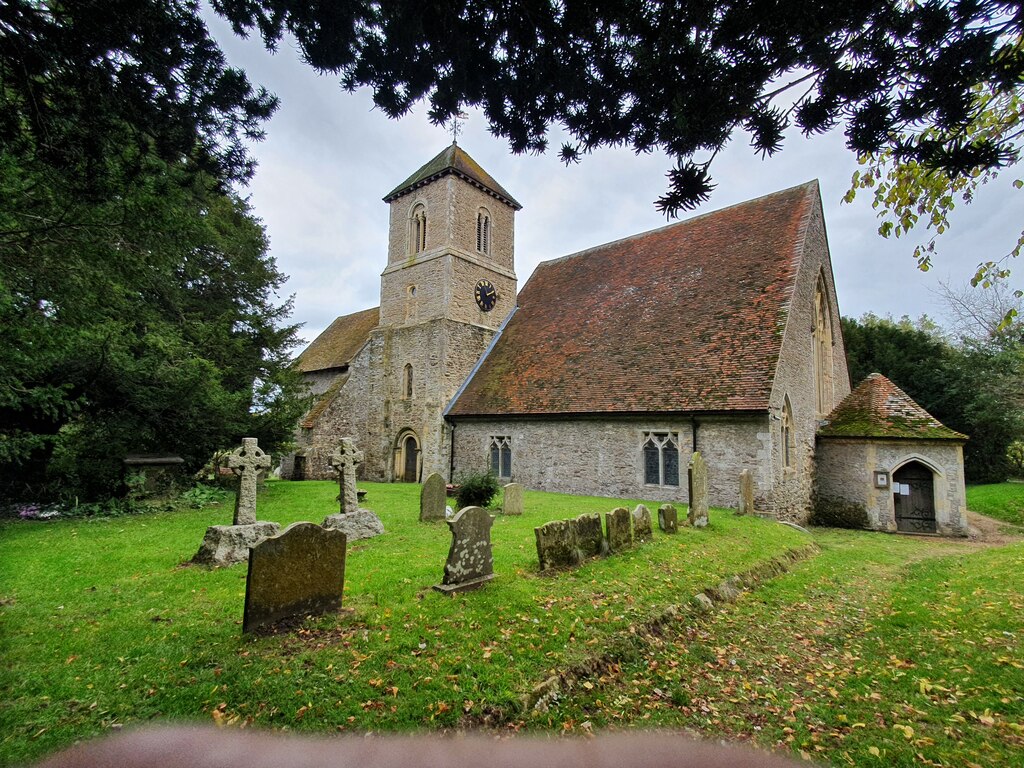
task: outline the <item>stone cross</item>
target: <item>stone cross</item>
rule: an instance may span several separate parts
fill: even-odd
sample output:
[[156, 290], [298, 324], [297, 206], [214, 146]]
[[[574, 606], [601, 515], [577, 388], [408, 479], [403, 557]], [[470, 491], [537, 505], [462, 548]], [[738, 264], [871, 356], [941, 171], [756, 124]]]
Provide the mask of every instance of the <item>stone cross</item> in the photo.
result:
[[363, 462], [364, 454], [355, 448], [355, 442], [350, 438], [342, 438], [338, 447], [329, 457], [329, 464], [338, 473], [340, 512], [342, 514], [353, 512], [358, 508], [358, 503], [356, 483], [356, 466]]
[[258, 471], [271, 467], [271, 458], [258, 447], [256, 438], [247, 437], [242, 439], [242, 446], [227, 456], [226, 465], [240, 476], [233, 521], [233, 525], [250, 525], [256, 523], [256, 502]]

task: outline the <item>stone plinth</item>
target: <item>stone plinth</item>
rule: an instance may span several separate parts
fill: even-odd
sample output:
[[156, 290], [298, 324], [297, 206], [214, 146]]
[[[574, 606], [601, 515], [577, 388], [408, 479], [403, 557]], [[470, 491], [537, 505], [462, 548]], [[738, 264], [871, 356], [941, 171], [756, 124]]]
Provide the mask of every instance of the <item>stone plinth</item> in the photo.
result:
[[352, 512], [334, 514], [325, 518], [321, 526], [325, 529], [344, 532], [349, 542], [353, 541], [371, 538], [382, 534], [386, 531], [381, 521], [375, 513], [366, 509], [359, 508]]
[[196, 564], [212, 567], [224, 567], [247, 561], [250, 547], [254, 547], [269, 537], [276, 535], [280, 529], [280, 525], [273, 522], [257, 522], [252, 524], [242, 525], [228, 525], [210, 526], [207, 530], [199, 550], [191, 561]]

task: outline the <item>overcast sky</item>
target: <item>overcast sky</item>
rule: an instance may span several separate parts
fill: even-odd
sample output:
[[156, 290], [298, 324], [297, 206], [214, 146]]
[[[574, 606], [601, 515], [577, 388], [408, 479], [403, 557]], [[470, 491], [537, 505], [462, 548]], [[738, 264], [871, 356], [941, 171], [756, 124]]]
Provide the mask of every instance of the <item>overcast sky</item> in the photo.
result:
[[[267, 53], [258, 39], [241, 40], [216, 17], [210, 27], [232, 63], [281, 98], [281, 108], [266, 127], [267, 139], [252, 148], [260, 166], [248, 192], [255, 214], [265, 222], [278, 268], [290, 277], [282, 293], [295, 296], [294, 321], [304, 324], [301, 334], [308, 343], [337, 316], [378, 305], [380, 276], [387, 259], [388, 207], [380, 198], [450, 143], [451, 133], [429, 124], [423, 107], [396, 122], [374, 109], [369, 92], [345, 93], [335, 78], [319, 76], [301, 61], [295, 45], [285, 41], [276, 54]], [[739, 133], [710, 169], [717, 186], [710, 200], [691, 216], [707, 212], [814, 179], [819, 179], [841, 314], [858, 317], [865, 313], [943, 317], [942, 303], [934, 293], [940, 281], [965, 286], [980, 261], [1001, 256], [1013, 245], [1024, 221], [1024, 194], [1012, 191], [1009, 176], [983, 189], [973, 204], [956, 212], [951, 232], [941, 237], [933, 271], [920, 272], [912, 255], [918, 238], [882, 240], [868, 194], [862, 192], [853, 204], [840, 204], [857, 164], [838, 131], [808, 140], [793, 132], [777, 156], [763, 162]], [[568, 168], [557, 159], [560, 136], [553, 132], [548, 154], [512, 156], [506, 143], [489, 135], [482, 115], [471, 111], [458, 143], [524, 206], [516, 218], [516, 271], [521, 289], [538, 263], [667, 224], [653, 203], [666, 189], [665, 174], [672, 163], [661, 153], [637, 156], [627, 149], [599, 151]], [[1014, 282], [1019, 287], [1024, 266], [1018, 266]]]

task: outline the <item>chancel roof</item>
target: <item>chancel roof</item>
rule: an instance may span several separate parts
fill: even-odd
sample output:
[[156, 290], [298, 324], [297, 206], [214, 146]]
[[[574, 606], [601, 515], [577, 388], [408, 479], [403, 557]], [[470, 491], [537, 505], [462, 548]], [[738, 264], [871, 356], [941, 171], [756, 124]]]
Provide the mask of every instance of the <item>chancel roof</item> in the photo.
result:
[[414, 173], [385, 196], [383, 200], [388, 203], [434, 180], [449, 174], [455, 174], [516, 209], [521, 209], [521, 205], [472, 158], [460, 147], [453, 143]]
[[345, 367], [364, 344], [370, 333], [379, 323], [379, 308], [375, 307], [348, 315], [339, 317], [312, 342], [298, 357], [295, 366], [299, 371], [305, 373]]
[[809, 183], [539, 265], [519, 296], [519, 308], [448, 412], [452, 416], [767, 411], [809, 216], [820, 203], [817, 182]]
[[832, 412], [827, 418], [827, 424], [818, 429], [819, 436], [830, 437], [965, 440], [966, 436], [945, 426], [926, 411], [890, 380], [880, 373], [872, 373], [851, 392]]

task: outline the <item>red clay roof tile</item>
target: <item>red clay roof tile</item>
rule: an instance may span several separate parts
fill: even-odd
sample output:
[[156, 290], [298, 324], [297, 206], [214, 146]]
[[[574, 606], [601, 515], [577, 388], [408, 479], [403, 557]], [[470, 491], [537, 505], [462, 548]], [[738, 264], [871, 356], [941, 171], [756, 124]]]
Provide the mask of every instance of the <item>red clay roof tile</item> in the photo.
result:
[[554, 414], [730, 411], [767, 409], [809, 215], [819, 201], [816, 181], [540, 265], [519, 295], [519, 309], [448, 415]]
[[873, 373], [857, 386], [833, 411], [828, 417], [828, 424], [818, 429], [818, 436], [837, 437], [966, 440], [966, 436], [946, 427], [926, 411], [890, 380], [880, 373]]
[[305, 373], [346, 366], [366, 341], [371, 330], [379, 325], [379, 308], [375, 307], [348, 315], [339, 317], [312, 342], [298, 357], [295, 364], [297, 370]]

